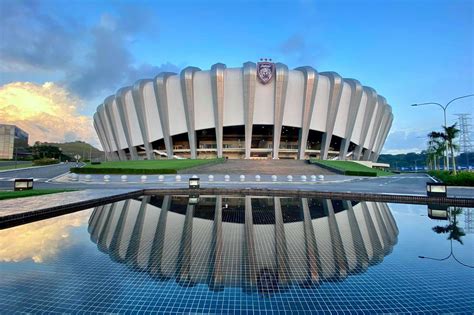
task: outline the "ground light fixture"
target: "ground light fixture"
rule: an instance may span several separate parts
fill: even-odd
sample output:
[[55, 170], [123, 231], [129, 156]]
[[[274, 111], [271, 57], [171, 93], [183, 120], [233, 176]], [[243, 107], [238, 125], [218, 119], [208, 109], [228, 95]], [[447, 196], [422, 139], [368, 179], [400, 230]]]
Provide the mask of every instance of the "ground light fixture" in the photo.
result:
[[33, 178], [16, 178], [14, 181], [14, 191], [32, 190], [33, 188]]
[[447, 188], [446, 184], [442, 183], [434, 183], [428, 182], [430, 183], [426, 183], [427, 196], [430, 197], [446, 197], [447, 195]]
[[192, 177], [190, 178], [189, 179], [189, 189], [199, 189], [200, 187], [200, 178], [196, 177]]

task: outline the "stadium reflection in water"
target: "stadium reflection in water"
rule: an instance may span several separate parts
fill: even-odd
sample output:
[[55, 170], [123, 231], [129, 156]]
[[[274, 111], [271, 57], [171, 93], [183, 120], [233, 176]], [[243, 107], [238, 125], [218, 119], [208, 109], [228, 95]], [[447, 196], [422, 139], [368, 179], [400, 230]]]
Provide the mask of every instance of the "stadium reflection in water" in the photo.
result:
[[207, 284], [210, 290], [218, 291], [228, 287], [241, 287], [245, 293], [272, 294], [283, 291], [291, 285], [306, 287], [321, 285], [326, 281], [340, 281], [353, 274], [364, 272], [372, 265], [380, 263], [386, 255], [390, 254], [397, 241], [398, 227], [386, 203], [312, 199], [314, 198], [201, 196], [197, 204], [190, 204], [188, 196], [145, 196], [139, 199], [127, 200], [95, 208], [89, 220], [89, 231], [92, 240], [102, 252], [107, 253], [112, 260], [129, 265], [133, 269], [146, 272], [159, 281], [175, 280], [178, 284], [185, 287], [200, 284]]

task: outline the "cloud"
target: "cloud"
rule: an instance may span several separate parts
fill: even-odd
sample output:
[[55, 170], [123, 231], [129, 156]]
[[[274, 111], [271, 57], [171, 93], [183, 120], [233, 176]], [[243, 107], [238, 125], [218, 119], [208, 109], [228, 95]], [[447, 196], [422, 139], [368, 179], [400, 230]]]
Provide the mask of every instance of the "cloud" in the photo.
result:
[[61, 216], [53, 219], [40, 221], [0, 231], [0, 262], [18, 262], [26, 260], [31, 260], [37, 263], [42, 263], [50, 259], [54, 259], [57, 254], [63, 249], [72, 245], [75, 240], [70, 237], [70, 230], [75, 227], [84, 226], [88, 221], [91, 211], [81, 211], [76, 213]]
[[130, 49], [140, 36], [156, 38], [158, 28], [156, 24], [156, 20], [145, 7], [126, 6], [121, 8], [116, 15], [106, 13], [101, 16], [99, 23], [90, 29], [92, 40], [86, 56], [87, 63], [77, 65], [68, 70], [68, 74], [63, 83], [75, 93], [84, 98], [89, 99], [97, 96], [106, 95], [114, 92], [123, 85], [131, 85], [138, 79], [152, 77], [163, 71], [179, 71], [178, 67], [170, 63], [164, 63], [160, 67], [146, 63], [136, 64]]
[[399, 154], [413, 152], [419, 152], [426, 149], [427, 135], [429, 131], [417, 129], [400, 129], [396, 130], [392, 130], [389, 134], [386, 141], [381, 154]]
[[8, 123], [17, 125], [30, 134], [29, 142], [31, 144], [37, 141], [59, 142], [77, 140], [82, 140], [97, 145], [98, 143], [93, 127], [91, 118], [78, 114], [78, 108], [82, 107], [82, 102], [76, 97], [63, 88], [53, 83], [46, 83], [42, 85], [28, 82], [16, 82], [0, 86], [0, 117], [2, 117], [2, 123]]
[[13, 72], [24, 71], [34, 71], [55, 70], [69, 65], [73, 56], [75, 45], [75, 23], [70, 20], [66, 22], [58, 19], [49, 14], [42, 13], [38, 2], [34, 1], [2, 1], [0, 8], [0, 19], [2, 22], [2, 39], [0, 42], [0, 70]]
[[179, 67], [164, 61], [161, 66], [137, 62], [131, 50], [139, 40], [157, 39], [159, 29], [157, 19], [146, 5], [121, 5], [112, 13], [103, 13], [97, 21], [91, 25], [71, 15], [66, 16], [56, 13], [43, 2], [35, 1], [7, 1], [0, 2], [0, 16], [4, 30], [0, 44], [0, 71], [6, 73], [54, 72], [59, 79], [57, 83], [83, 99], [90, 100], [113, 93], [122, 86], [133, 84], [137, 79], [156, 76], [161, 71], [179, 71]]

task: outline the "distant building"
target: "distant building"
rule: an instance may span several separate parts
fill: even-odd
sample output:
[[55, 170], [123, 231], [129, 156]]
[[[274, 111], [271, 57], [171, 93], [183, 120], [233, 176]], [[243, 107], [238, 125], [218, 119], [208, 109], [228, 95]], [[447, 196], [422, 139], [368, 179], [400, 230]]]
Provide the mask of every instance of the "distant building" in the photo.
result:
[[29, 135], [26, 132], [14, 125], [0, 124], [0, 159], [14, 159], [16, 152], [18, 156], [26, 154], [26, 149], [28, 146], [28, 139]]

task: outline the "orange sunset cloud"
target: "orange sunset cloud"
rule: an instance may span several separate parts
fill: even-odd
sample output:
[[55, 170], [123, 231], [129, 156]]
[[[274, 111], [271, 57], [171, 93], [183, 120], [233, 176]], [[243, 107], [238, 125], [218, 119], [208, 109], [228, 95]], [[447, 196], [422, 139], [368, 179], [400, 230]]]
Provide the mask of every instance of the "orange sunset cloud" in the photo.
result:
[[96, 135], [93, 127], [91, 117], [78, 114], [78, 109], [81, 105], [81, 101], [72, 95], [65, 89], [51, 82], [47, 82], [42, 85], [29, 82], [15, 82], [4, 85], [0, 87], [0, 123], [14, 124], [26, 131], [29, 135], [29, 141], [31, 146], [35, 141], [48, 142], [60, 142], [80, 140], [94, 144], [98, 143]]

